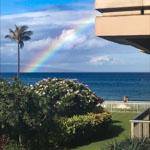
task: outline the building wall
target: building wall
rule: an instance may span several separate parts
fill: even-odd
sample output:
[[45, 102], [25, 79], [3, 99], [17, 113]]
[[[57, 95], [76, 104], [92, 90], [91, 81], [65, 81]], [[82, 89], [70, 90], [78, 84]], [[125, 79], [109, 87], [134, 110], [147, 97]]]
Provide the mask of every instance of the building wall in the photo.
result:
[[111, 41], [122, 44], [131, 45], [137, 48], [142, 50], [144, 52], [150, 54], [150, 4], [150, 0], [96, 0], [96, 9], [102, 13], [102, 15], [96, 17], [96, 36], [98, 36]]
[[150, 35], [150, 15], [130, 15], [128, 16], [120, 16], [102, 17], [100, 16], [96, 17], [96, 35], [99, 36], [140, 36], [146, 36]]
[[104, 9], [117, 8], [121, 8], [128, 7], [128, 8], [132, 7], [132, 9], [143, 6], [146, 6], [144, 7], [150, 6], [150, 1], [148, 0], [96, 0], [96, 1], [95, 5], [96, 9]]

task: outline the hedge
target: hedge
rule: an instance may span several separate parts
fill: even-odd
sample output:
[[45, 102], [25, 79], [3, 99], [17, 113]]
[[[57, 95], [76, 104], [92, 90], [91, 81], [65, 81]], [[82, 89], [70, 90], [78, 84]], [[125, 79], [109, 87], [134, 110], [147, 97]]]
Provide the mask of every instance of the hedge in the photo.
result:
[[111, 114], [107, 112], [102, 112], [104, 113], [96, 113], [98, 114], [93, 113], [89, 113], [85, 115], [75, 115], [71, 117], [67, 118], [62, 118], [58, 120], [58, 123], [61, 129], [61, 135], [59, 143], [61, 145], [62, 143], [62, 145], [67, 143], [68, 144], [72, 144], [74, 143], [75, 145], [81, 143], [81, 138], [82, 140], [82, 141], [91, 140], [96, 137], [102, 137], [105, 133], [105, 129], [107, 129], [111, 122]]

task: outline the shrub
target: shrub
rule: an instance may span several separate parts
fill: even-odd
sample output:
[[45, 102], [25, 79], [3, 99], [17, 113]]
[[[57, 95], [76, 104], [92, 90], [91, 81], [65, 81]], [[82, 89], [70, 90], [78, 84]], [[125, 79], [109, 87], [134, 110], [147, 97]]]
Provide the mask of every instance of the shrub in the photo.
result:
[[10, 143], [4, 147], [3, 150], [26, 150], [24, 148], [20, 146], [15, 143]]
[[150, 146], [150, 139], [140, 139], [142, 140], [138, 139], [127, 139], [121, 142], [115, 142], [109, 145], [108, 145], [106, 149], [109, 150], [149, 150]]
[[94, 114], [97, 103], [103, 102], [88, 88], [76, 81], [67, 80], [59, 79], [48, 79], [38, 82], [35, 86], [29, 85], [31, 86], [24, 85], [17, 80], [14, 80], [10, 82], [0, 81], [0, 126], [1, 134], [8, 135], [10, 140], [14, 141], [19, 145], [13, 144], [14, 147], [20, 145], [21, 147], [23, 146], [30, 150], [41, 150], [41, 148], [45, 150], [51, 149], [55, 149], [55, 148], [70, 142], [81, 137], [86, 138], [86, 137], [90, 138], [95, 135], [95, 133], [99, 131], [103, 132], [102, 129], [106, 127], [110, 120], [110, 114], [104, 112], [103, 108], [100, 105], [99, 110], [99, 114]]
[[45, 137], [46, 138], [43, 142], [43, 144], [47, 144], [47, 140], [46, 136], [48, 131], [51, 127], [53, 115], [51, 110], [52, 106], [50, 105], [40, 105], [41, 100], [43, 103], [44, 99], [40, 97], [35, 93], [27, 86], [25, 86], [18, 81], [15, 80], [10, 83], [3, 81], [0, 82], [0, 99], [1, 97], [0, 106], [0, 124], [1, 132], [4, 134], [8, 134], [10, 138], [16, 141], [21, 145], [25, 145], [30, 146], [34, 143], [38, 143], [41, 136], [41, 138]]
[[[34, 87], [34, 91], [40, 96], [45, 98], [46, 103], [52, 104], [55, 106], [54, 111], [59, 115], [64, 116], [68, 116], [84, 114], [91, 112], [95, 109], [97, 103], [101, 103], [102, 102], [100, 98], [95, 95], [90, 89], [77, 81], [68, 80], [60, 79], [46, 79], [48, 80], [43, 80], [37, 83]], [[99, 108], [101, 108], [100, 110], [102, 111], [102, 107]]]
[[110, 113], [106, 112], [102, 112], [104, 113], [93, 114], [95, 113], [89, 113], [85, 115], [76, 115], [69, 118], [62, 118], [57, 121], [59, 121], [58, 123], [61, 129], [61, 136], [57, 136], [60, 137], [59, 145], [63, 145], [64, 143], [71, 144], [77, 144], [81, 143], [81, 138], [83, 142], [84, 141], [91, 140], [94, 138], [98, 137], [102, 137], [104, 133], [111, 121], [111, 117]]

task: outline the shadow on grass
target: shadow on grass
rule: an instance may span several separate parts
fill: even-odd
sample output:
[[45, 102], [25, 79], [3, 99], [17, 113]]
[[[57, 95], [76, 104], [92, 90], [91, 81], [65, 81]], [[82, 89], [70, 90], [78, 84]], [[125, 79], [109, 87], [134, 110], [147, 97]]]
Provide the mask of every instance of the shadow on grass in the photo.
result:
[[87, 145], [91, 143], [105, 140], [111, 139], [116, 137], [121, 134], [124, 130], [121, 126], [122, 125], [118, 125], [120, 122], [121, 121], [113, 120], [111, 125], [109, 125], [109, 127], [103, 129], [103, 130], [96, 132], [97, 133], [91, 136], [90, 135], [90, 139], [88, 136], [83, 138], [84, 137], [78, 137], [78, 139], [77, 139], [69, 145], [69, 148], [75, 148], [79, 146]]

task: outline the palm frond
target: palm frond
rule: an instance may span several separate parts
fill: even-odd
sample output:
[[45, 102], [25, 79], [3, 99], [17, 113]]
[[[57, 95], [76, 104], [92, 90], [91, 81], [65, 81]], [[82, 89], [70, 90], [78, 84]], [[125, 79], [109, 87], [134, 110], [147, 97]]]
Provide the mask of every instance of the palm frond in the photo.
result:
[[5, 38], [7, 38], [11, 39], [11, 35], [6, 35]]
[[19, 31], [19, 26], [15, 25], [15, 32]]
[[19, 47], [22, 48], [24, 47], [24, 42], [22, 41], [19, 42]]
[[24, 46], [24, 43], [22, 42], [30, 40], [32, 38], [30, 36], [34, 33], [31, 31], [27, 31], [28, 27], [29, 26], [23, 25], [24, 26], [19, 26], [15, 25], [15, 30], [9, 29], [9, 35], [6, 35], [5, 38], [10, 38], [8, 39], [14, 40], [19, 44], [21, 48]]
[[27, 41], [31, 39], [29, 36], [22, 36], [21, 39], [23, 41]]
[[11, 29], [9, 29], [9, 32], [13, 34], [14, 36], [15, 33], [16, 32]]
[[10, 33], [10, 35], [7, 35], [4, 37], [12, 40], [15, 40], [14, 35], [13, 37]]
[[23, 36], [30, 36], [34, 33], [31, 31], [27, 31], [23, 33]]
[[20, 26], [20, 32], [22, 32], [22, 33], [26, 31], [28, 28], [28, 26], [24, 25], [22, 26]]
[[16, 32], [16, 31], [11, 30], [13, 29], [9, 29], [9, 33], [12, 39], [17, 39]]

